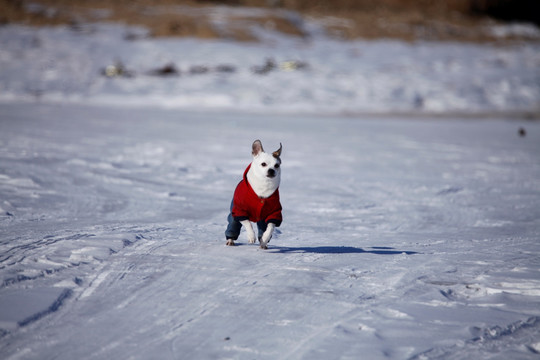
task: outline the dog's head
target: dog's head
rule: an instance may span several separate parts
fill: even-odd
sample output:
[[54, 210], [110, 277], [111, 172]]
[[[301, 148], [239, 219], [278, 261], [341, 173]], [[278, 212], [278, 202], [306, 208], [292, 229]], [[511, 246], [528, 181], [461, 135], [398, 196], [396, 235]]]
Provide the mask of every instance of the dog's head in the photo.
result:
[[260, 140], [255, 140], [252, 146], [253, 161], [251, 167], [251, 168], [255, 176], [260, 179], [272, 179], [275, 181], [279, 182], [281, 171], [281, 155], [282, 147], [281, 142], [279, 149], [270, 154], [265, 152], [263, 148]]

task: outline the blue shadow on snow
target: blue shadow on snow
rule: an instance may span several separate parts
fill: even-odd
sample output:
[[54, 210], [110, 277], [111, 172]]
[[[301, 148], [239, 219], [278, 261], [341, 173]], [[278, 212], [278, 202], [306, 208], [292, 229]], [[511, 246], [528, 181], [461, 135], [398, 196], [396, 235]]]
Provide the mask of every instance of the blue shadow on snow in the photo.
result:
[[305, 247], [288, 247], [270, 246], [267, 252], [276, 253], [305, 253], [328, 254], [344, 254], [361, 253], [366, 254], [389, 255], [401, 255], [399, 254], [411, 255], [418, 254], [418, 252], [410, 251], [405, 251], [395, 250], [394, 248], [386, 247], [371, 247], [371, 250], [365, 250], [361, 248], [346, 246], [327, 246]]

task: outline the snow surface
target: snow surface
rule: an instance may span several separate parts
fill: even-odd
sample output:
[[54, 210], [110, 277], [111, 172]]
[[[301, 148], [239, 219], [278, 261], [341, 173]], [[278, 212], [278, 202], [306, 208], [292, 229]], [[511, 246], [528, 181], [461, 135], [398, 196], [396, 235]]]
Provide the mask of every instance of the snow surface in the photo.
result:
[[[14, 26], [0, 27], [0, 293], [0, 359], [437, 359], [538, 359], [540, 348], [540, 122], [501, 117], [490, 119], [341, 115], [345, 110], [387, 113], [390, 102], [398, 109], [412, 110], [413, 92], [421, 91], [425, 109], [462, 110], [506, 110], [532, 110], [539, 99], [538, 69], [540, 49], [532, 45], [504, 48], [450, 44], [407, 44], [395, 42], [339, 43], [323, 39], [298, 50], [286, 45], [298, 40], [279, 39], [274, 47], [188, 40], [124, 40], [124, 34], [135, 29], [96, 24], [87, 33], [63, 28], [32, 29]], [[285, 220], [264, 252], [241, 237], [239, 247], [226, 247], [223, 233], [232, 192], [249, 162], [251, 142], [259, 137], [268, 151], [283, 145], [282, 200]], [[183, 69], [193, 65], [231, 63], [239, 68], [234, 74], [205, 74], [163, 78], [141, 73], [171, 61]], [[250, 69], [276, 53], [282, 61], [297, 55], [317, 71], [274, 71], [262, 77]], [[108, 79], [99, 72], [119, 55], [136, 77]], [[506, 80], [508, 92], [496, 92], [501, 102], [480, 101], [472, 85], [482, 90]], [[394, 86], [404, 86], [403, 98], [392, 93]], [[338, 90], [348, 83], [351, 99]], [[372, 85], [358, 88], [359, 76]], [[315, 97], [302, 96], [300, 89], [310, 90]]]
[[[333, 358], [444, 358], [538, 358], [540, 336], [540, 161], [540, 123], [515, 121], [432, 120], [189, 113], [172, 110], [87, 107], [76, 105], [15, 105], [2, 105], [1, 140], [1, 309], [0, 351], [5, 359], [146, 358]], [[282, 197], [285, 221], [266, 252], [242, 240], [237, 248], [226, 247], [223, 233], [232, 192], [250, 158], [250, 142], [258, 135], [269, 150], [283, 142]], [[519, 125], [528, 129], [525, 138], [517, 135]]]

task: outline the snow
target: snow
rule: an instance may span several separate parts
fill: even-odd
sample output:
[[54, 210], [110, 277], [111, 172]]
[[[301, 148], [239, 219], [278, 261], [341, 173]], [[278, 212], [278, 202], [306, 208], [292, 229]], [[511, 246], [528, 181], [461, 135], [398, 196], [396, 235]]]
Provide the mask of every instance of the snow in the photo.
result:
[[[448, 114], [455, 111], [535, 111], [539, 97], [538, 73], [539, 49], [536, 45], [501, 47], [449, 44], [381, 42], [342, 43], [324, 39], [293, 49], [298, 40], [279, 38], [271, 45], [167, 39], [126, 41], [123, 36], [138, 29], [93, 24], [88, 32], [75, 32], [66, 28], [28, 28], [12, 26], [0, 27], [0, 89], [0, 358], [5, 359], [175, 359], [179, 358], [260, 359], [538, 359], [540, 328], [540, 123], [506, 114], [484, 119]], [[224, 231], [232, 192], [249, 162], [252, 142], [259, 137], [268, 151], [283, 143], [281, 196], [285, 220], [265, 251], [247, 243], [243, 233], [237, 247], [225, 247]], [[231, 74], [182, 74], [178, 77], [155, 77], [145, 73], [173, 61], [183, 72], [195, 65], [233, 64], [238, 70]], [[263, 76], [254, 74], [251, 67], [263, 64], [267, 56], [274, 56], [277, 63], [290, 59], [309, 62], [309, 70], [275, 70]], [[135, 77], [106, 78], [100, 72], [119, 57]], [[431, 111], [446, 113], [444, 118], [430, 116]], [[410, 112], [400, 117], [394, 111]]]
[[[455, 112], [478, 113], [538, 111], [540, 101], [540, 46], [538, 41], [505, 46], [423, 42], [409, 43], [394, 41], [357, 41], [344, 43], [323, 37], [316, 26], [307, 24], [311, 36], [307, 39], [289, 38], [266, 32], [262, 43], [256, 44], [186, 39], [147, 39], [145, 30], [114, 25], [86, 25], [75, 28], [63, 27], [35, 29], [16, 26], [3, 27], [0, 31], [0, 102], [33, 101], [52, 103], [76, 103], [123, 106], [156, 106], [189, 110], [242, 111], [325, 114], [346, 113], [440, 113]], [[170, 64], [179, 71], [178, 76], [157, 76], [152, 74]], [[103, 75], [107, 68], [111, 75], [117, 65], [125, 71], [119, 77], [109, 78]], [[493, 27], [493, 31], [509, 31], [518, 25]], [[254, 72], [264, 69], [269, 60], [272, 65], [264, 75]]]

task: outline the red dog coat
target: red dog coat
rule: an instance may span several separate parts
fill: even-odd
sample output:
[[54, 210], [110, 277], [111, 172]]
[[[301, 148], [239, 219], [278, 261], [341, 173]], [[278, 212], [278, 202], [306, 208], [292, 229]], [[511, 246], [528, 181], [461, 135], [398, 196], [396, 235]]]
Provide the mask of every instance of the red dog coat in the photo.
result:
[[232, 213], [233, 218], [237, 221], [241, 221], [249, 219], [252, 222], [258, 222], [263, 220], [267, 223], [273, 223], [277, 226], [280, 226], [282, 219], [282, 208], [280, 202], [278, 188], [269, 198], [259, 198], [250, 185], [247, 178], [247, 174], [251, 166], [251, 163], [245, 171], [243, 176], [243, 180], [238, 184], [234, 193]]

